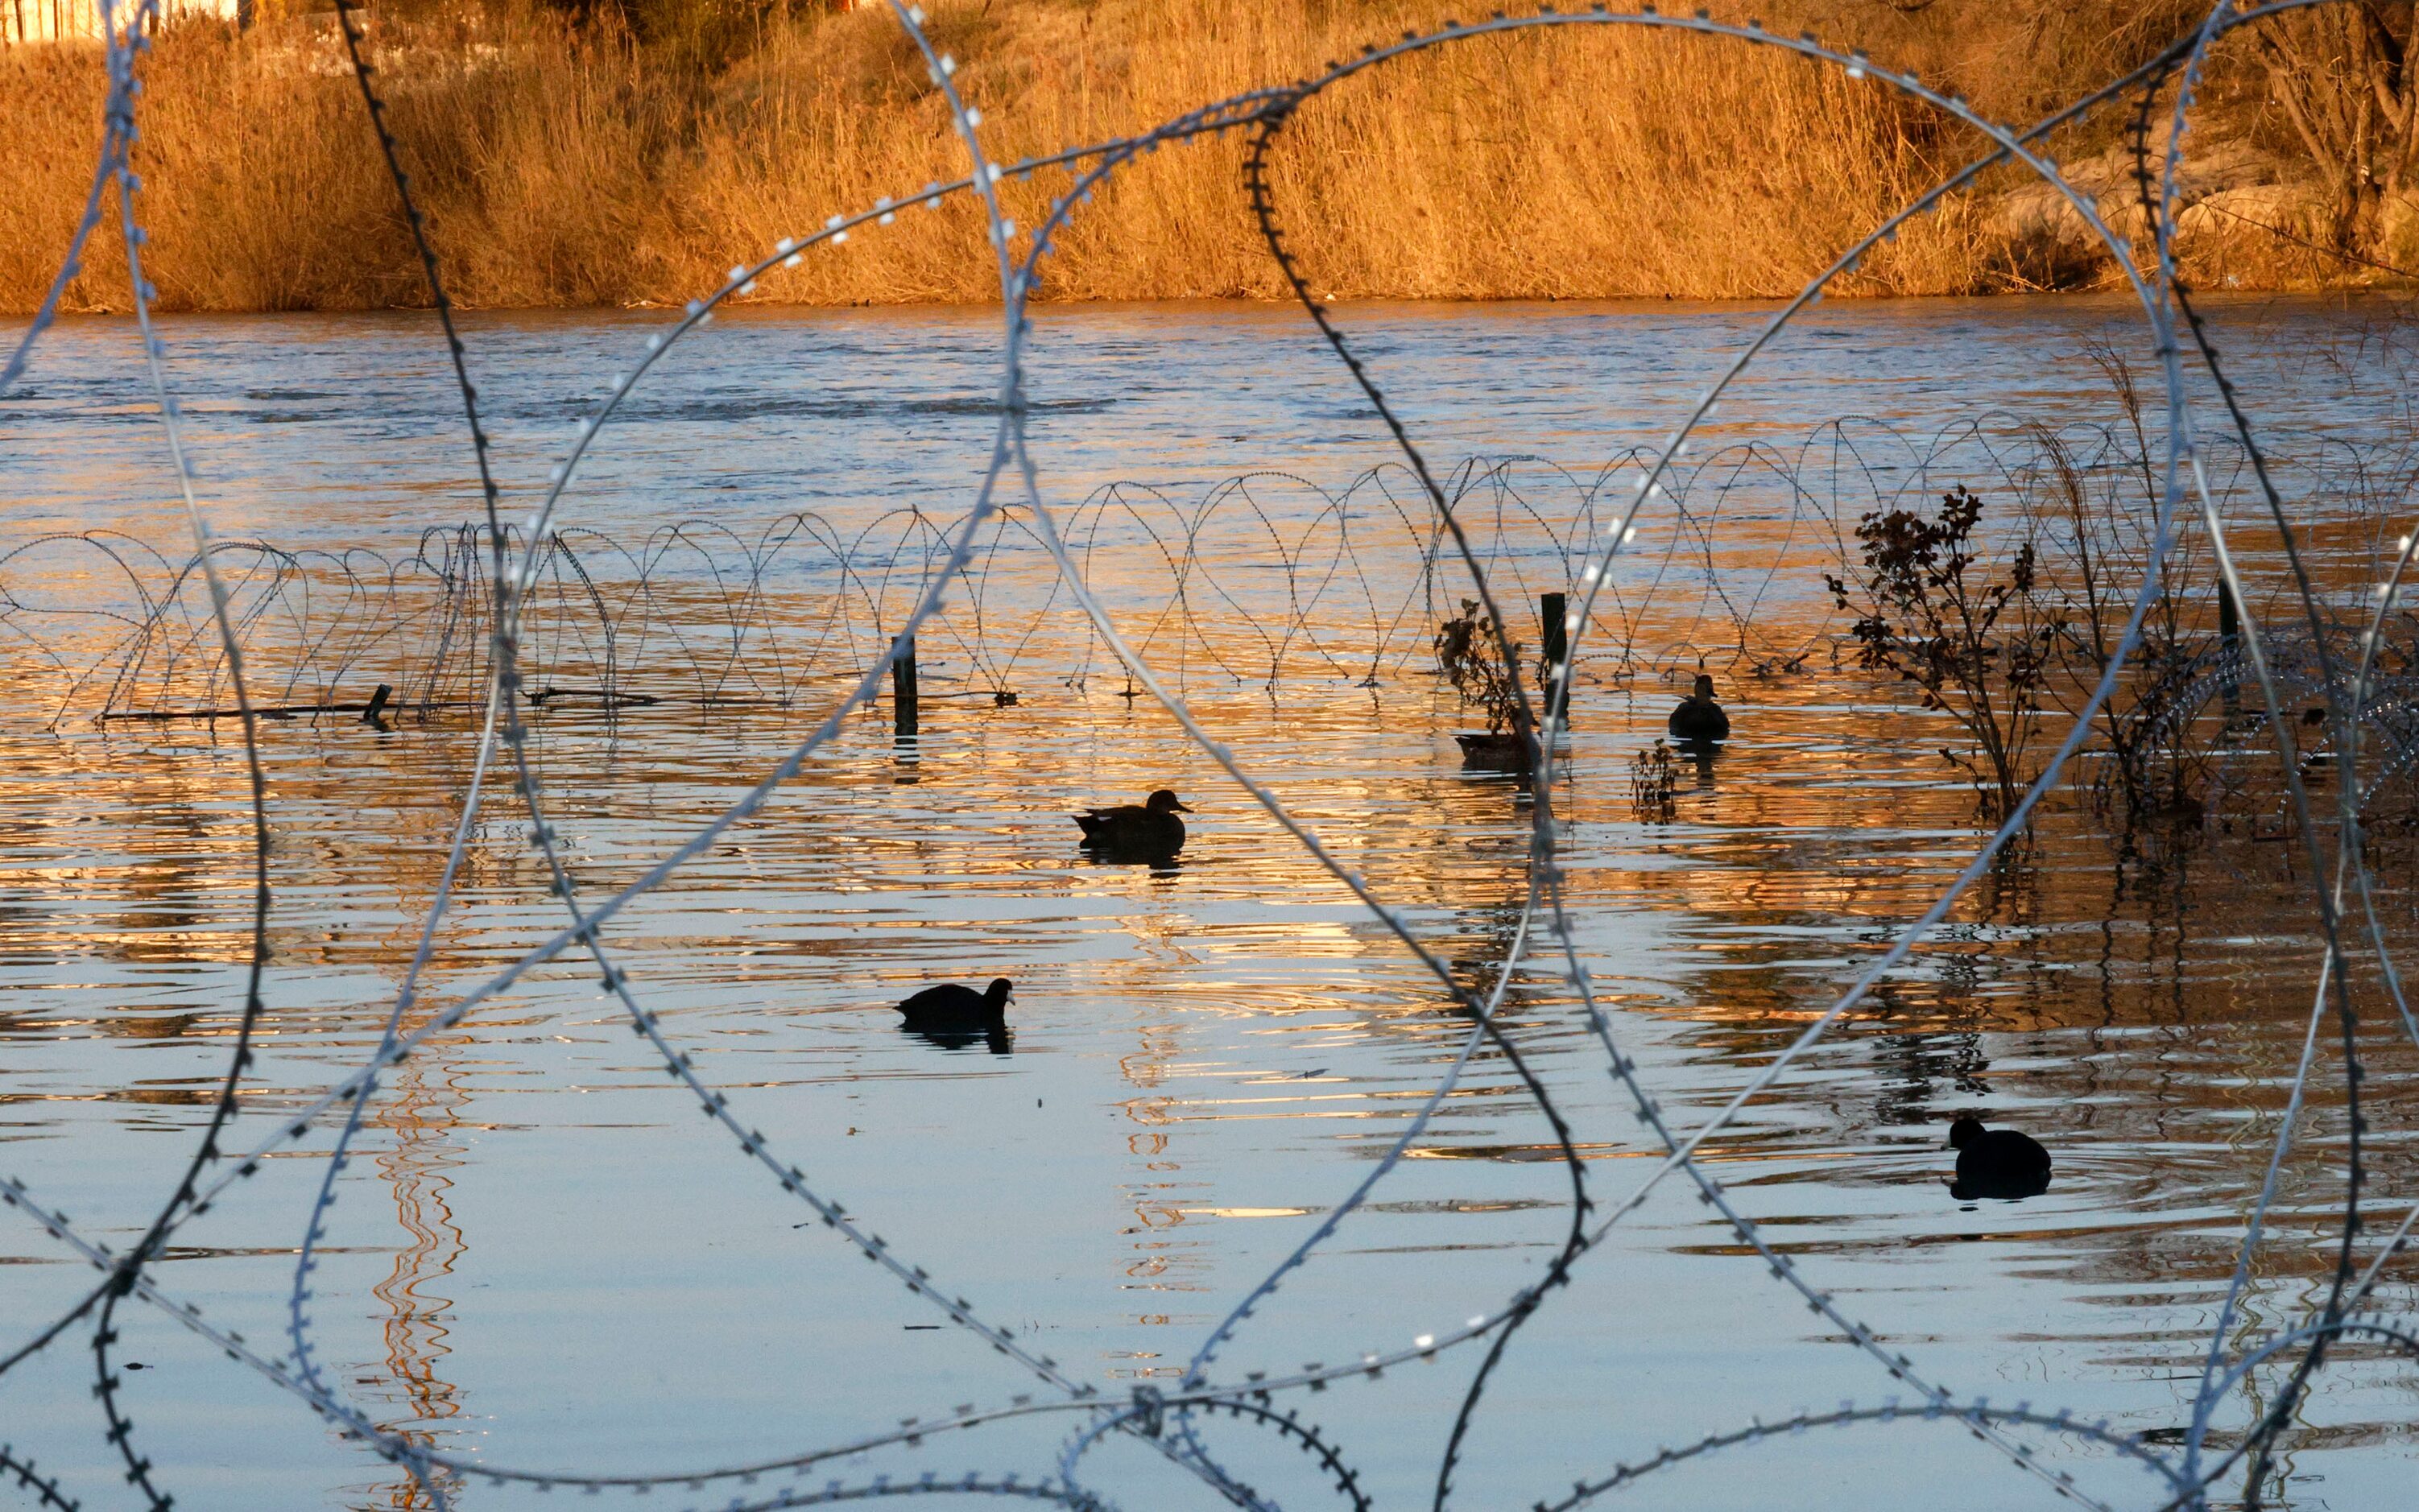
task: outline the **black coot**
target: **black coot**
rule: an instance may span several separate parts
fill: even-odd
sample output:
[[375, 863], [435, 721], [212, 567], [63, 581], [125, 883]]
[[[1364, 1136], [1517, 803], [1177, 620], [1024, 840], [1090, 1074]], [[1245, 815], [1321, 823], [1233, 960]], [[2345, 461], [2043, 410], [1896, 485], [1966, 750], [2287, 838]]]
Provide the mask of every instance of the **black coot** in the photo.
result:
[[1013, 989], [1009, 979], [994, 979], [983, 993], [954, 983], [927, 988], [897, 1005], [908, 1030], [922, 1033], [983, 1034], [1005, 1028], [1005, 1010]]
[[1948, 1144], [1958, 1151], [1955, 1180], [1950, 1187], [1951, 1196], [1960, 1200], [1985, 1198], [2017, 1199], [2041, 1195], [2049, 1185], [2052, 1164], [2048, 1150], [2030, 1136], [2010, 1129], [1988, 1130], [1977, 1117], [1965, 1116], [1952, 1122]]

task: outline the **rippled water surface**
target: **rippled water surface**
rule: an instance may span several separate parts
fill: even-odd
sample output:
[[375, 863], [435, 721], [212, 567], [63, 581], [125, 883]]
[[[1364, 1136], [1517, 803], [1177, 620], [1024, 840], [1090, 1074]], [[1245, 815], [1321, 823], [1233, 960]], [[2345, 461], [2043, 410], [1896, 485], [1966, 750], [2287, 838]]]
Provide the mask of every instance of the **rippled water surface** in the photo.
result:
[[[1021, 512], [922, 637], [922, 728], [895, 742], [886, 691], [744, 822], [607, 927], [607, 945], [705, 1082], [907, 1264], [1117, 1398], [1181, 1374], [1208, 1333], [1353, 1187], [1447, 1072], [1468, 1034], [1451, 998], [1366, 909], [1132, 684], [1055, 586]], [[2080, 795], [2047, 809], [2021, 859], [1983, 877], [1948, 922], [1844, 1022], [1707, 1145], [1708, 1164], [1771, 1240], [1931, 1380], [2178, 1443], [2307, 1027], [2319, 954], [2305, 859], [2264, 811], [2116, 841]], [[1680, 1128], [1725, 1103], [1937, 895], [1981, 842], [1971, 795], [1936, 750], [1954, 733], [1833, 655], [1841, 531], [1886, 502], [1927, 502], [1945, 478], [2000, 498], [2028, 426], [2124, 425], [2094, 351], [2156, 367], [2125, 306], [2090, 301], [1825, 306], [1756, 368], [1690, 455], [1682, 518], [1655, 500], [1583, 648], [1568, 766], [1556, 790], [1571, 934], [1621, 1044]], [[702, 1470], [774, 1458], [1017, 1395], [1056, 1398], [866, 1261], [716, 1126], [567, 955], [535, 969], [382, 1080], [344, 1172], [306, 1307], [313, 1352], [339, 1389], [388, 1427], [483, 1462], [551, 1471]], [[1471, 726], [1434, 675], [1428, 637], [1463, 590], [1379, 420], [1298, 316], [1222, 306], [1047, 311], [1040, 318], [1031, 427], [1044, 500], [1064, 510], [1089, 579], [1193, 713], [1471, 986], [1491, 986], [1528, 875], [1529, 807], [1517, 783], [1464, 770], [1450, 736]], [[249, 961], [252, 845], [239, 727], [229, 719], [94, 720], [210, 706], [206, 639], [154, 642], [131, 672], [126, 638], [145, 598], [177, 604], [190, 633], [205, 605], [128, 328], [70, 321], [47, 339], [23, 388], [0, 402], [0, 1165], [115, 1249], [132, 1244], [168, 1193], [224, 1075]], [[983, 311], [733, 314], [684, 346], [608, 426], [564, 498], [586, 578], [559, 565], [532, 633], [560, 695], [532, 707], [532, 750], [578, 884], [590, 901], [627, 885], [734, 800], [830, 710], [878, 654], [968, 507], [989, 452], [995, 318]], [[265, 721], [270, 949], [259, 1050], [231, 1145], [250, 1149], [377, 1045], [437, 889], [477, 748], [475, 607], [450, 633], [436, 562], [479, 505], [429, 321], [412, 316], [170, 321], [202, 501], [229, 562], [270, 702], [358, 701], [379, 682], [429, 705], [377, 730], [348, 712]], [[1471, 1422], [1456, 1505], [1524, 1507], [1661, 1447], [1803, 1410], [1913, 1397], [1853, 1350], [1676, 1180], [1622, 1219], [1511, 1341]], [[1468, 504], [1492, 581], [1533, 637], [1537, 601], [1626, 503], [1628, 449], [1657, 441], [1763, 314], [1732, 306], [1516, 306], [1345, 311], [1409, 425]], [[1242, 1325], [1208, 1373], [1220, 1382], [1449, 1335], [1537, 1277], [1575, 1217], [1556, 1135], [1503, 1057], [1485, 1048], [1371, 1201]], [[179, 1507], [403, 1507], [423, 1492], [270, 1383], [146, 1306], [121, 1312], [124, 1406]], [[2375, 545], [2332, 491], [2350, 470], [2391, 476], [2409, 418], [2391, 312], [2309, 304], [2221, 309], [2217, 320], [2295, 506], [2334, 532], [2319, 563], [2351, 582]], [[2053, 1505], [2055, 1498], [1963, 1431], [1921, 1422], [1816, 1430], [1657, 1473], [1628, 1494], [1666, 1508]], [[657, 322], [651, 316], [490, 316], [470, 322], [509, 516]], [[334, 1119], [179, 1230], [160, 1281], [276, 1353]], [[1585, 1166], [1591, 1224], [1653, 1171], [1661, 1152], [1618, 1086], [1549, 936], [1503, 995], [1505, 1025]], [[2350, 1349], [2317, 1380], [2270, 1503], [2297, 1509], [2403, 1504], [2411, 1471], [2412, 1373]], [[1425, 1504], [1485, 1341], [1273, 1403], [1317, 1424], [1381, 1506]], [[562, 928], [528, 821], [494, 778], [413, 1023]], [[2290, 1325], [2330, 1275], [2344, 1193], [2342, 1080], [2323, 1074], [2289, 1157], [2233, 1343]], [[82, 1332], [0, 1380], [5, 1436], [96, 1506], [134, 1504], [93, 1400]], [[2359, 980], [2370, 1099], [2366, 1199], [2395, 1220], [2418, 1196], [2409, 1042], [2367, 974]], [[817, 1466], [807, 1478], [1052, 1473], [1075, 1413], [1041, 1414]], [[2022, 1202], [1959, 1203], [1946, 1192], [1945, 1120], [1980, 1109], [2049, 1146], [2047, 1193]], [[1720, 679], [1738, 735], [1716, 760], [1681, 764], [1668, 811], [1641, 809], [1631, 764], [1701, 658]], [[91, 1284], [90, 1272], [18, 1213], [0, 1228], [0, 1346], [13, 1348]], [[1094, 865], [1068, 813], [1171, 786], [1197, 811], [1179, 862]], [[889, 1005], [939, 980], [1016, 980], [1012, 1041], [943, 1044], [905, 1035]], [[1341, 1504], [1311, 1457], [1265, 1428], [1218, 1417], [1201, 1432], [1236, 1473], [1287, 1506]], [[1222, 1504], [1136, 1441], [1115, 1436], [1085, 1462], [1129, 1510]], [[2103, 1449], [2034, 1433], [2039, 1457], [2123, 1505], [2159, 1505], [2162, 1483]], [[2380, 841], [2379, 908], [2407, 939], [2413, 905], [2398, 839]], [[2211, 1443], [2229, 1445], [2282, 1382], [2268, 1374], [2230, 1399]], [[697, 1505], [770, 1493], [732, 1483], [656, 1491]], [[458, 1505], [516, 1506], [527, 1490], [456, 1486]], [[2411, 1306], [2412, 1273], [2388, 1271], [2380, 1304]], [[2245, 556], [2273, 586], [2274, 554], [2246, 534]]]

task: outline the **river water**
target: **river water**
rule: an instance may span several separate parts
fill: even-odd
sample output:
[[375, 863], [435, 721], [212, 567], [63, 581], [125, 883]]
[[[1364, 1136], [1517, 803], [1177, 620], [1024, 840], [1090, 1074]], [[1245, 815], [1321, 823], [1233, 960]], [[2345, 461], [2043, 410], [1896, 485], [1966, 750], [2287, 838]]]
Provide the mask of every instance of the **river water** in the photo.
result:
[[[1029, 515], [979, 534], [978, 576], [921, 638], [923, 728], [895, 740], [886, 690], [759, 814], [721, 837], [608, 927], [608, 947], [698, 1073], [789, 1165], [1072, 1382], [1124, 1398], [1174, 1383], [1211, 1329], [1353, 1189], [1459, 1053], [1468, 1028], [1435, 979], [1176, 724], [1134, 689], [1058, 585]], [[2112, 839], [2104, 814], [2070, 788], [2017, 862], [1986, 875], [1923, 948], [1704, 1147], [1708, 1166], [1806, 1277], [1930, 1379], [1996, 1403], [2073, 1411], [2176, 1453], [2309, 1025], [2320, 942], [2301, 851], [2249, 777], [2200, 832]], [[1929, 501], [1952, 482], [2001, 501], [2038, 474], [2044, 435], [2071, 446], [2128, 433], [2110, 364], [2155, 373], [2138, 321], [2097, 300], [1822, 306], [1754, 368], [1660, 497], [1582, 642], [1570, 744], [1555, 791], [1571, 935], [1625, 1052], [1679, 1129], [1728, 1102], [1923, 909], [1981, 843], [1972, 791], [1937, 753], [1957, 738], [1889, 684], [1844, 665], [1823, 576], [1861, 513]], [[329, 1381], [383, 1427], [483, 1464], [562, 1472], [707, 1472], [878, 1433], [963, 1405], [1065, 1398], [867, 1261], [786, 1193], [669, 1075], [589, 964], [535, 969], [387, 1075], [334, 1186], [308, 1337]], [[239, 731], [232, 720], [96, 718], [213, 707], [224, 696], [190, 539], [127, 326], [76, 321], [47, 337], [0, 424], [0, 1169], [116, 1250], [134, 1243], [175, 1183], [223, 1076], [245, 991], [252, 844]], [[1493, 986], [1527, 875], [1530, 808], [1516, 782], [1463, 769], [1450, 736], [1472, 727], [1434, 673], [1429, 637], [1467, 590], [1373, 409], [1298, 315], [1225, 305], [1046, 310], [1038, 317], [1030, 430], [1044, 497], [1110, 610], [1199, 719], [1470, 986]], [[430, 321], [407, 315], [171, 321], [172, 374], [264, 702], [360, 702], [378, 682], [410, 708], [384, 730], [347, 711], [262, 724], [270, 867], [268, 1005], [229, 1146], [272, 1158], [183, 1227], [155, 1268], [160, 1285], [270, 1354], [289, 1350], [287, 1293], [337, 1118], [278, 1142], [278, 1130], [376, 1046], [422, 930], [461, 810], [477, 730], [477, 597], [446, 586], [447, 553], [480, 509]], [[737, 312], [682, 345], [600, 434], [532, 616], [532, 752], [583, 899], [625, 887], [761, 779], [880, 654], [964, 513], [992, 443], [996, 317], [985, 311]], [[1461, 1506], [1521, 1506], [1750, 1420], [1916, 1398], [1774, 1278], [1677, 1180], [1618, 1222], [1511, 1341], [1471, 1421], [1454, 1477]], [[1340, 313], [1440, 475], [1449, 480], [1518, 633], [1626, 502], [1631, 450], [1659, 440], [1764, 313], [1739, 306], [1370, 307]], [[1533, 1282], [1574, 1216], [1573, 1183], [1552, 1129], [1506, 1060], [1483, 1050], [1371, 1199], [1240, 1325], [1209, 1379], [1238, 1382], [1448, 1336]], [[2319, 551], [2322, 583], [2354, 595], [2408, 510], [2408, 356], [2382, 304], [2226, 304], [2216, 312], [2233, 374]], [[428, 1504], [409, 1480], [146, 1305], [119, 1315], [135, 1443], [181, 1507]], [[2040, 1481], [1951, 1425], [1821, 1427], [1707, 1456], [1623, 1493], [1676, 1508], [2050, 1505]], [[518, 520], [608, 381], [661, 319], [642, 314], [472, 316], [465, 332]], [[2414, 1376], [2381, 1351], [2342, 1351], [2297, 1410], [2268, 1504], [2297, 1508], [2398, 1505], [2408, 1496]], [[1513, 975], [1503, 1026], [1567, 1126], [1599, 1220], [1656, 1166], [1550, 940]], [[1425, 1504], [1485, 1340], [1317, 1393], [1283, 1392], [1379, 1505]], [[2230, 1346], [2290, 1326], [2319, 1304], [2334, 1263], [2346, 1120], [2332, 1020]], [[495, 780], [413, 1023], [562, 927], [510, 783]], [[77, 1331], [0, 1380], [8, 1439], [92, 1505], [131, 1504]], [[779, 1486], [1055, 1469], [1077, 1412], [1045, 1412], [816, 1465], [804, 1478], [663, 1488], [678, 1505], [753, 1504]], [[2358, 977], [2369, 1125], [2359, 1250], [2414, 1200], [2411, 1072], [2419, 1062], [2371, 975]], [[2042, 1140], [2057, 1165], [2049, 1189], [2022, 1202], [1960, 1202], [1947, 1192], [1949, 1118], [1978, 1110]], [[0, 1344], [19, 1341], [72, 1303], [92, 1273], [19, 1213], [0, 1231]], [[1172, 786], [1196, 810], [1174, 865], [1092, 863], [1071, 811]], [[1701, 661], [1718, 677], [1736, 737], [1641, 804], [1632, 764]], [[1213, 1415], [1198, 1430], [1213, 1455], [1272, 1504], [1347, 1505], [1311, 1456], [1266, 1426]], [[939, 1044], [901, 1032], [890, 1004], [933, 981], [1016, 980], [1012, 1041]], [[1129, 1509], [1224, 1504], [1133, 1435], [1113, 1435], [1082, 1462], [1087, 1485]], [[2156, 1506], [2165, 1484], [2104, 1447], [2029, 1429], [2034, 1455], [2117, 1505]], [[2239, 461], [2211, 453], [2271, 617], [2286, 578]], [[2380, 841], [2380, 905], [2391, 935], [2411, 928], [2409, 857]], [[2223, 1449], [2279, 1389], [2276, 1371], [2226, 1398], [2211, 1443]], [[517, 1507], [536, 1493], [450, 1482], [457, 1504]], [[2389, 1267], [2377, 1304], [2409, 1308], [2414, 1275]]]

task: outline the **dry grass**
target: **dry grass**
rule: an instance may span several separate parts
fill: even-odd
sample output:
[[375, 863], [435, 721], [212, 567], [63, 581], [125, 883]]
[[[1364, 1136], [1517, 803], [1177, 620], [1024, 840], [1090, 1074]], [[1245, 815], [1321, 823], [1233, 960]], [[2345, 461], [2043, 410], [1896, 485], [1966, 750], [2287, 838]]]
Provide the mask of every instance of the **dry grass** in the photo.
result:
[[[1306, 107], [1275, 148], [1273, 178], [1292, 242], [1322, 293], [1337, 298], [1734, 297], [1782, 293], [1976, 144], [1882, 90], [1775, 52], [1689, 36], [1595, 30], [1471, 40], [1347, 84]], [[884, 8], [764, 22], [728, 63], [528, 13], [467, 12], [388, 23], [375, 37], [383, 90], [456, 297], [473, 307], [677, 301], [714, 285], [730, 264], [844, 211], [963, 171], [962, 155], [920, 63]], [[140, 160], [155, 282], [171, 309], [298, 309], [421, 302], [418, 275], [359, 100], [325, 16], [268, 22], [244, 37], [193, 24], [162, 39], [149, 69]], [[1213, 98], [1283, 79], [1441, 15], [1441, 0], [927, 0], [938, 42], [968, 63], [959, 80], [985, 114], [987, 145], [1004, 158], [1132, 131]], [[1072, 221], [1042, 278], [1050, 298], [1273, 297], [1282, 291], [1239, 185], [1244, 143], [1232, 137], [1165, 149], [1128, 170]], [[101, 81], [90, 52], [19, 48], [0, 54], [0, 113], [15, 140], [58, 143], [58, 149], [0, 157], [0, 310], [32, 309], [72, 225], [96, 131]], [[913, 212], [765, 283], [758, 298], [815, 303], [984, 300], [996, 292], [972, 207]], [[1983, 206], [1967, 199], [1918, 224], [1869, 264], [1857, 287], [1886, 293], [1968, 292], [2022, 284], [2024, 250]], [[78, 308], [125, 308], [123, 270], [101, 255], [70, 292]], [[1020, 224], [1038, 222], [1064, 174], [1002, 186]]]

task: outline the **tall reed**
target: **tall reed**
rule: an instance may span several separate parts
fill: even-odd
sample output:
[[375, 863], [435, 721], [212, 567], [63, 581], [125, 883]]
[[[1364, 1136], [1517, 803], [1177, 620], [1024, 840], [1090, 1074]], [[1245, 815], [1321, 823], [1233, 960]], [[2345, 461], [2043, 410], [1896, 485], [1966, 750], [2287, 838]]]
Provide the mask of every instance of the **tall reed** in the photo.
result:
[[[1785, 292], [1980, 140], [1880, 87], [1770, 50], [1693, 36], [1593, 29], [1472, 39], [1347, 83], [1304, 107], [1273, 149], [1275, 196], [1320, 293], [1340, 298], [1740, 297]], [[371, 29], [381, 85], [456, 296], [472, 306], [675, 302], [715, 284], [726, 268], [827, 218], [963, 172], [963, 154], [919, 59], [885, 8], [763, 14], [737, 47], [719, 51], [639, 39], [610, 21], [578, 27], [548, 10], [381, 12]], [[418, 303], [424, 298], [330, 16], [272, 18], [241, 37], [211, 23], [174, 27], [150, 62], [141, 147], [153, 275], [171, 309], [299, 309]], [[1364, 43], [1440, 20], [1441, 0], [930, 0], [935, 41], [966, 62], [959, 83], [984, 112], [991, 150], [1003, 159], [1132, 131], [1216, 97], [1302, 75]], [[1131, 167], [1076, 216], [1041, 277], [1044, 298], [1275, 297], [1282, 292], [1239, 185], [1245, 144], [1234, 136], [1168, 148]], [[100, 73], [92, 49], [44, 47], [0, 51], [0, 113], [13, 139], [47, 147], [0, 157], [0, 310], [31, 309], [70, 230], [98, 129]], [[996, 293], [973, 206], [914, 212], [763, 283], [757, 299], [821, 303], [985, 300]], [[1983, 200], [1956, 199], [1869, 261], [1853, 288], [1880, 294], [1966, 292], [2017, 285], [2022, 246]], [[100, 255], [71, 291], [72, 307], [125, 308], [123, 271]], [[1038, 223], [1064, 174], [1002, 186], [1020, 224]]]

